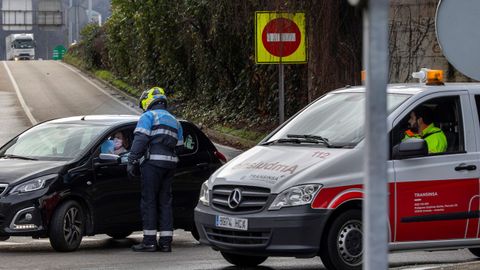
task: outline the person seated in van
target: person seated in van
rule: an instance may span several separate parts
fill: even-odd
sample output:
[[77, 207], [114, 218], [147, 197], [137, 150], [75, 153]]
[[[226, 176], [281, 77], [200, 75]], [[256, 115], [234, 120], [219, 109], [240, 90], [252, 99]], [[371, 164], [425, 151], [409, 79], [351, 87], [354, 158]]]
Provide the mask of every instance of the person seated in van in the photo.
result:
[[439, 128], [434, 126], [433, 119], [433, 114], [430, 108], [423, 106], [418, 107], [410, 113], [410, 117], [408, 122], [410, 129], [405, 132], [405, 136], [403, 140], [414, 138], [420, 138], [425, 140], [427, 144], [429, 154], [434, 153], [441, 153], [446, 152], [447, 148], [447, 140], [445, 135], [443, 131]]
[[121, 154], [128, 152], [127, 148], [129, 147], [128, 141], [124, 135], [123, 132], [116, 132], [113, 137], [108, 139], [104, 142], [102, 143], [101, 148], [101, 153], [112, 154], [120, 155]]

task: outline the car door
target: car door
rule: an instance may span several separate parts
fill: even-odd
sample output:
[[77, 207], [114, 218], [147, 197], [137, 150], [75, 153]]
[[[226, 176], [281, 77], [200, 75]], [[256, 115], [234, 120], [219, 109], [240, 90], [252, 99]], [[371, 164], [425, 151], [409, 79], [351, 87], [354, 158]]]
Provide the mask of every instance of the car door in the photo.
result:
[[[126, 162], [119, 163], [117, 162], [108, 162], [101, 161], [98, 157], [100, 151], [97, 151], [97, 158], [94, 158], [94, 171], [93, 196], [96, 224], [103, 229], [132, 228], [141, 228], [140, 205], [140, 180], [129, 177], [126, 168]], [[114, 131], [109, 137], [121, 130], [126, 135], [131, 145], [134, 127], [129, 127]]]
[[479, 203], [479, 156], [476, 150], [474, 124], [468, 91], [448, 91], [426, 95], [415, 102], [395, 120], [392, 133], [398, 132], [401, 119], [405, 119], [413, 109], [419, 105], [430, 106], [437, 117], [449, 111], [445, 117], [451, 120], [438, 119], [435, 125], [440, 127], [445, 133], [449, 146], [447, 152], [402, 160], [394, 160], [395, 184], [396, 230], [394, 236], [394, 241], [430, 241], [476, 237], [478, 233], [478, 219], [472, 219], [473, 215], [478, 217]]
[[201, 185], [210, 175], [211, 158], [208, 149], [198, 133], [200, 131], [191, 123], [182, 121], [183, 134], [184, 138], [184, 146], [179, 155], [179, 161], [173, 184], [173, 203], [176, 226], [184, 226], [179, 223], [189, 222], [193, 222], [193, 210], [197, 204]]

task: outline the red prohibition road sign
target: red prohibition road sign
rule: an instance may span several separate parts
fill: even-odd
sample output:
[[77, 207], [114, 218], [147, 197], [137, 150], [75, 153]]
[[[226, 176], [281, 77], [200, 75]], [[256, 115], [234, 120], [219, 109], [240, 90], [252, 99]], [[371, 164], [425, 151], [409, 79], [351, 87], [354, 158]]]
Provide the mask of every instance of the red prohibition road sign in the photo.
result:
[[286, 57], [294, 53], [298, 48], [301, 42], [301, 33], [299, 28], [295, 22], [289, 19], [283, 18], [277, 18], [270, 21], [265, 27], [262, 33], [262, 41], [264, 46], [269, 53], [277, 57]]

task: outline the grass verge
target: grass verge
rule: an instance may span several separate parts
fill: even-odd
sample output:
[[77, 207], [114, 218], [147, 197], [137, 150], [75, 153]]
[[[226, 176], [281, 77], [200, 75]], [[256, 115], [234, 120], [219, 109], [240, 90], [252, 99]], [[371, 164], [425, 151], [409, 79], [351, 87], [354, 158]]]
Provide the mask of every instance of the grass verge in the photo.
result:
[[[245, 129], [237, 129], [216, 124], [215, 124], [210, 127], [203, 126], [202, 129], [209, 137], [219, 143], [240, 149], [245, 150], [254, 146], [268, 134]], [[75, 56], [67, 54], [63, 60], [67, 63], [72, 65], [84, 71], [89, 73], [98, 79], [105, 82], [122, 91], [127, 93], [132, 96], [138, 97], [141, 91], [138, 90], [131, 86], [127, 83], [117, 78], [108, 70], [92, 70], [88, 69], [82, 60]]]

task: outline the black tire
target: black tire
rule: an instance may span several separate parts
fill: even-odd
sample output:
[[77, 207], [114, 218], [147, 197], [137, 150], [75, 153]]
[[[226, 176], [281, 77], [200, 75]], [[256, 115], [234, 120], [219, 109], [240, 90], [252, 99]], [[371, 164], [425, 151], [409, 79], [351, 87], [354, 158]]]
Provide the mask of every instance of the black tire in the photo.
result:
[[320, 256], [325, 267], [330, 270], [362, 270], [362, 264], [363, 249], [362, 240], [363, 235], [362, 224], [362, 212], [358, 209], [350, 209], [340, 214], [329, 227], [328, 231], [321, 244], [320, 249]]
[[223, 252], [221, 252], [221, 253], [225, 260], [232, 264], [236, 266], [243, 267], [253, 267], [257, 266], [265, 261], [268, 257], [264, 256], [251, 256], [234, 254]]
[[50, 224], [49, 233], [50, 243], [55, 250], [61, 252], [68, 252], [75, 251], [79, 247], [82, 240], [84, 230], [85, 218], [82, 207], [76, 201], [67, 201], [60, 206], [54, 213]]
[[0, 241], [7, 241], [10, 237], [11, 236], [0, 236]]
[[198, 231], [195, 225], [190, 232], [194, 239], [198, 241], [200, 240], [200, 236]]
[[474, 255], [478, 257], [480, 257], [480, 248], [469, 248], [469, 251]]
[[107, 233], [107, 235], [114, 239], [118, 240], [127, 238], [129, 236], [132, 234], [132, 231], [127, 231], [129, 232], [115, 232]]

